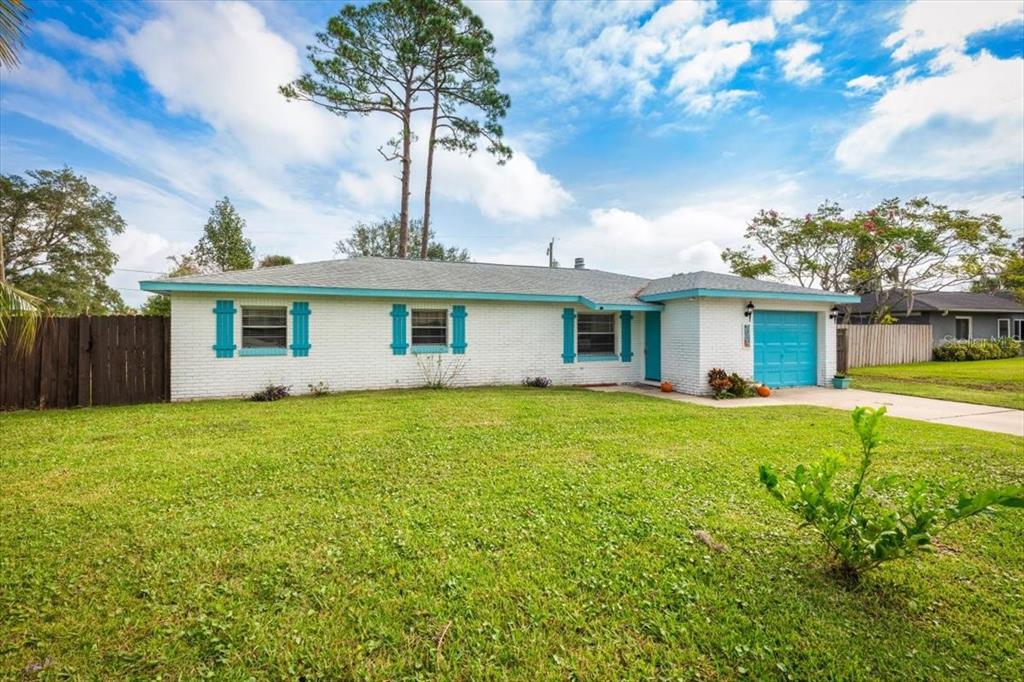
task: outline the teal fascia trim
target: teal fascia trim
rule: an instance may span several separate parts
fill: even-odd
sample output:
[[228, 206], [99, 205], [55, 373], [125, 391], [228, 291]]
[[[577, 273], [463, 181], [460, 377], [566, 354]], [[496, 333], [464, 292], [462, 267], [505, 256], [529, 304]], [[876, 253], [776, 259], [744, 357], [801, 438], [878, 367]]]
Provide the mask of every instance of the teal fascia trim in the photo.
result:
[[447, 345], [436, 344], [438, 345], [415, 345], [411, 346], [411, 352], [414, 354], [437, 354], [448, 353], [449, 349]]
[[307, 357], [311, 346], [309, 342], [309, 319], [310, 311], [308, 302], [295, 301], [291, 310], [293, 324], [292, 337], [293, 342], [290, 347], [294, 357]]
[[814, 293], [789, 293], [762, 291], [748, 291], [713, 289], [692, 289], [686, 290], [639, 296], [642, 301], [657, 302], [676, 299], [701, 297], [714, 298], [765, 299], [811, 301], [842, 303], [856, 303], [860, 301], [860, 296], [824, 292], [820, 294]]
[[451, 349], [453, 354], [464, 354], [467, 346], [466, 337], [465, 321], [467, 314], [464, 305], [453, 305], [451, 315], [453, 323], [452, 328], [452, 342]]
[[662, 310], [660, 306], [645, 303], [629, 304], [602, 304], [581, 296], [541, 294], [498, 293], [488, 292], [424, 290], [373, 289], [297, 286], [170, 282], [156, 280], [140, 281], [140, 290], [158, 293], [225, 293], [276, 294], [285, 295], [395, 298], [487, 300], [534, 302], [578, 303], [591, 309], [612, 311], [625, 310], [641, 311], [648, 310]]
[[574, 309], [570, 308], [565, 308], [562, 315], [563, 321], [563, 363], [568, 364], [574, 363], [575, 356], [575, 322], [576, 314]]
[[581, 354], [577, 356], [579, 362], [613, 361], [619, 360], [619, 357], [613, 354], [589, 355]]
[[282, 347], [257, 347], [255, 348], [241, 348], [239, 351], [239, 357], [251, 356], [255, 357], [266, 356], [283, 356], [287, 355], [287, 349]]
[[213, 347], [217, 358], [231, 358], [236, 348], [233, 340], [234, 330], [234, 317], [236, 310], [232, 300], [217, 300], [213, 311], [216, 317], [216, 341]]
[[392, 339], [391, 347], [394, 355], [405, 355], [408, 347], [407, 336], [407, 328], [406, 321], [408, 314], [406, 305], [402, 304], [393, 304], [391, 313], [392, 321]]
[[621, 360], [624, 362], [630, 362], [633, 355], [631, 347], [632, 323], [632, 312], [628, 311], [624, 311], [620, 313], [621, 329], [621, 343], [620, 347], [621, 353]]

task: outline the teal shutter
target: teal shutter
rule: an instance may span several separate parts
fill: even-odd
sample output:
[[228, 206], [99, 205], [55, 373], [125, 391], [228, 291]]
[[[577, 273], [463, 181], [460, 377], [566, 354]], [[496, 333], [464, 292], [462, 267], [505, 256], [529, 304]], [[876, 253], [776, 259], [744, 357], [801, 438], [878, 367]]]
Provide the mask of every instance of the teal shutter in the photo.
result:
[[465, 321], [467, 313], [464, 305], [453, 305], [451, 316], [453, 324], [451, 349], [453, 354], [464, 354], [467, 346], [466, 338]]
[[310, 346], [309, 339], [309, 306], [308, 302], [299, 302], [297, 301], [293, 303], [291, 312], [292, 318], [292, 340], [291, 349], [294, 357], [308, 357]]
[[392, 321], [392, 340], [391, 347], [394, 355], [405, 355], [408, 347], [406, 331], [406, 320], [408, 313], [404, 304], [393, 304], [391, 313]]
[[569, 364], [573, 363], [575, 358], [575, 311], [571, 308], [565, 308], [562, 315], [563, 323], [563, 353], [562, 355], [564, 363]]
[[213, 347], [217, 358], [231, 358], [236, 347], [233, 341], [234, 321], [235, 308], [232, 300], [217, 300], [213, 311], [216, 316], [216, 342]]
[[620, 357], [623, 362], [630, 362], [633, 355], [631, 347], [632, 319], [632, 313], [629, 311], [624, 311], [620, 313], [621, 329], [621, 352]]

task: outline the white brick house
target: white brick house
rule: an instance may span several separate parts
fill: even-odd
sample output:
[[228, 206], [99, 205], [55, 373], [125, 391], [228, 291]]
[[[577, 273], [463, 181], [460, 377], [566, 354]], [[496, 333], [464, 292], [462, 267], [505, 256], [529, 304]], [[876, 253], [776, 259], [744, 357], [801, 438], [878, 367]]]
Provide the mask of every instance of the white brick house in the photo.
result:
[[394, 260], [367, 257], [207, 275], [143, 281], [142, 289], [171, 296], [171, 397], [176, 400], [247, 395], [271, 383], [289, 385], [296, 394], [321, 381], [333, 390], [423, 386], [423, 363], [461, 364], [457, 385], [515, 384], [527, 377], [544, 376], [562, 385], [670, 381], [678, 391], [707, 394], [706, 372], [715, 366], [774, 386], [824, 384], [835, 370], [834, 305], [857, 297], [707, 272], [692, 273], [651, 280], [595, 270]]

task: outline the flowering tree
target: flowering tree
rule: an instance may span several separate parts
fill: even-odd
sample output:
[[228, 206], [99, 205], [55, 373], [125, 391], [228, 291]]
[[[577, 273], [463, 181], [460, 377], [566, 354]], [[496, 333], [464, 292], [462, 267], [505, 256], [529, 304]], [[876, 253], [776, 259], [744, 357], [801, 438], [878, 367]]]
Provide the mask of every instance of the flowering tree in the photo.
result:
[[752, 219], [745, 233], [746, 244], [740, 249], [726, 249], [721, 256], [733, 272], [742, 276], [780, 280], [829, 291], [878, 294], [873, 320], [883, 320], [895, 306], [907, 302], [907, 315], [912, 312], [914, 294], [962, 286], [998, 269], [1009, 250], [1009, 235], [999, 216], [954, 209], [918, 197], [904, 202], [896, 198], [884, 200], [873, 209], [847, 217], [836, 203], [825, 202], [813, 213], [800, 218], [789, 217], [772, 210], [762, 210]]

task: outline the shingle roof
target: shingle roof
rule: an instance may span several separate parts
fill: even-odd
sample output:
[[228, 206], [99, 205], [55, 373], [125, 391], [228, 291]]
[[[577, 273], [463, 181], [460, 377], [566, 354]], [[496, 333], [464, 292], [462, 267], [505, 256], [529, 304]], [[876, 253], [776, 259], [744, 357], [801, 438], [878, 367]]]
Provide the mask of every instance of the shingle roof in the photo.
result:
[[[918, 292], [913, 295], [913, 310], [921, 312], [927, 311], [998, 312], [1024, 312], [1024, 305], [1010, 296], [982, 293], [960, 292]], [[867, 294], [862, 297], [861, 303], [850, 307], [853, 312], [870, 312], [875, 309], [878, 294]], [[882, 296], [891, 296], [893, 312], [904, 312], [907, 308], [907, 300], [897, 300], [905, 297], [895, 293], [886, 292]]]
[[639, 304], [635, 294], [648, 283], [647, 279], [597, 270], [475, 263], [459, 263], [394, 259], [374, 257], [351, 258], [197, 276], [188, 276], [157, 280], [185, 283], [230, 284], [426, 291], [442, 291], [563, 296], [582, 296], [592, 301], [607, 304]]
[[691, 273], [681, 273], [666, 277], [652, 280], [639, 295], [644, 296], [700, 289], [709, 289], [748, 292], [796, 293], [813, 293], [822, 294], [827, 292], [793, 285], [753, 279], [732, 275], [707, 271], [699, 271]]
[[619, 274], [599, 270], [477, 263], [459, 263], [367, 257], [350, 258], [204, 275], [175, 277], [143, 282], [143, 289], [151, 291], [168, 291], [179, 285], [212, 285], [227, 290], [231, 285], [346, 289], [351, 290], [379, 290], [581, 297], [595, 304], [644, 306], [646, 296], [701, 289], [744, 292], [805, 294], [836, 297], [830, 292], [704, 271], [654, 279]]

